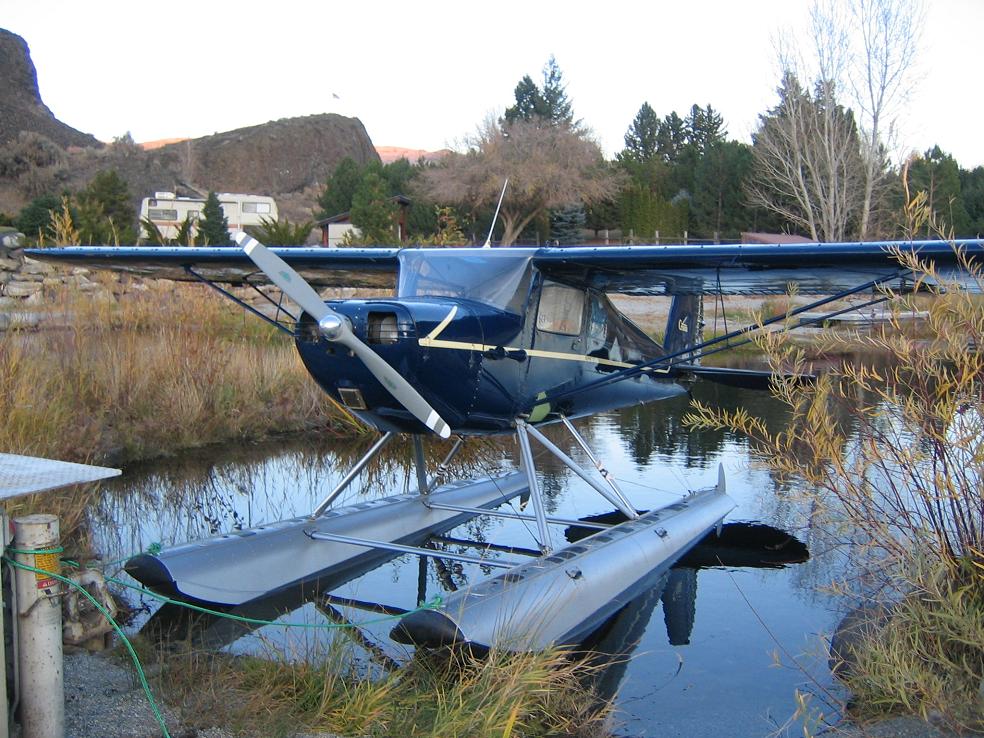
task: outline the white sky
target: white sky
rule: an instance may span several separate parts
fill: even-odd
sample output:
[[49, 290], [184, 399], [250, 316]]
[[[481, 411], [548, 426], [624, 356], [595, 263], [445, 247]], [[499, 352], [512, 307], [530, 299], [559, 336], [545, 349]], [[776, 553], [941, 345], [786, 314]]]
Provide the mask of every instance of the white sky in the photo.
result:
[[[548, 55], [556, 55], [577, 117], [593, 130], [609, 157], [622, 148], [624, 132], [645, 100], [662, 116], [674, 110], [684, 116], [693, 103], [713, 105], [724, 117], [730, 136], [748, 142], [759, 114], [774, 104], [778, 78], [773, 39], [784, 27], [805, 31], [807, 0], [567, 1], [434, 2], [250, 0], [226, 1], [0, 0], [0, 26], [22, 36], [30, 47], [43, 100], [61, 121], [106, 141], [129, 130], [136, 141], [200, 136], [286, 117], [328, 112], [360, 117], [374, 144], [436, 150], [459, 141], [490, 113], [500, 114], [513, 100], [513, 87], [527, 73], [539, 84]], [[920, 152], [937, 143], [966, 168], [984, 164], [984, 95], [980, 94], [984, 0], [928, 0], [920, 61], [921, 78], [902, 119], [902, 148]]]

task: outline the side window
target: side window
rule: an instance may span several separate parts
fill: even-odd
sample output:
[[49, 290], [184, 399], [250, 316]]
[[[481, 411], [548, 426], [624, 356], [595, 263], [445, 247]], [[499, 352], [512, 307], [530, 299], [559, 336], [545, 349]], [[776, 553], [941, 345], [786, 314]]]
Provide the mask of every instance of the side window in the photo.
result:
[[567, 335], [580, 335], [584, 310], [585, 293], [583, 290], [562, 285], [547, 283], [542, 288], [537, 319], [537, 330]]

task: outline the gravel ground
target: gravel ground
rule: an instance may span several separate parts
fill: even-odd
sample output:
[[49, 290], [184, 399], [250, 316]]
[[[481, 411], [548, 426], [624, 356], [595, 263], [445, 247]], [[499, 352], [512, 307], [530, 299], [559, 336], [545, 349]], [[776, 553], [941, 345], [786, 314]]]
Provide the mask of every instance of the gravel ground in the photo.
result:
[[[150, 707], [145, 694], [133, 673], [106, 655], [84, 653], [66, 654], [64, 661], [65, 708], [66, 738], [148, 738], [162, 735], [161, 729]], [[183, 729], [176, 711], [157, 702], [172, 738], [199, 736], [205, 738], [231, 738], [232, 734], [221, 730], [199, 733]]]
[[[150, 707], [144, 692], [132, 671], [120, 665], [115, 658], [103, 654], [83, 652], [64, 656], [64, 673], [66, 738], [157, 738], [162, 736], [162, 731]], [[234, 738], [232, 733], [219, 727], [201, 731], [183, 727], [179, 712], [158, 702], [171, 738]], [[329, 733], [297, 734], [292, 738], [339, 738]]]

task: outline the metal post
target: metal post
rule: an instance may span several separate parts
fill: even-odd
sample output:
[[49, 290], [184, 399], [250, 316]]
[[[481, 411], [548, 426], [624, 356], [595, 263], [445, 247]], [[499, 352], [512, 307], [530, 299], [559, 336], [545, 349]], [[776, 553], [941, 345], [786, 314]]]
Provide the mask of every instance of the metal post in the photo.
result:
[[339, 483], [335, 488], [318, 506], [310, 515], [312, 519], [317, 517], [324, 513], [334, 500], [354, 479], [368, 463], [389, 441], [394, 436], [393, 432], [386, 432], [353, 467]]
[[[4, 618], [6, 604], [3, 600], [3, 588], [2, 581], [0, 581], [0, 632], [5, 636], [0, 641], [0, 738], [8, 738], [10, 731], [10, 709], [7, 696], [7, 671], [6, 667], [8, 655], [5, 647], [6, 635]], [[0, 507], [0, 546], [4, 552], [7, 547], [9, 530], [5, 508]], [[9, 570], [4, 572], [5, 566], [0, 562], [0, 577], [10, 576]], [[13, 593], [13, 585], [9, 591]], [[15, 612], [11, 606], [11, 613]], [[13, 622], [9, 625], [13, 626]]]
[[[18, 650], [20, 697], [20, 710], [23, 738], [63, 738], [65, 731], [61, 602], [61, 586], [58, 580], [48, 575], [18, 568], [15, 577], [17, 590]], [[59, 568], [59, 525], [56, 515], [36, 514], [14, 519], [14, 544], [17, 562], [29, 567], [57, 573]]]
[[527, 477], [529, 490], [532, 500], [538, 531], [540, 537], [539, 546], [543, 553], [549, 553], [553, 549], [541, 492], [537, 483], [533, 457], [527, 433], [528, 427], [524, 421], [517, 419], [516, 428], [521, 453], [522, 465]]

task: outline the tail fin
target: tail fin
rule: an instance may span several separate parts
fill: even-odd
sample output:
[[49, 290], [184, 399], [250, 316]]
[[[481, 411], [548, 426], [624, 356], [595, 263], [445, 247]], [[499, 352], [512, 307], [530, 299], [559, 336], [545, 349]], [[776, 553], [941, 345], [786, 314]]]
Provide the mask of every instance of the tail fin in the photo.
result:
[[675, 354], [701, 342], [703, 323], [702, 318], [703, 300], [701, 295], [678, 295], [673, 297], [668, 318], [663, 347], [667, 354]]

